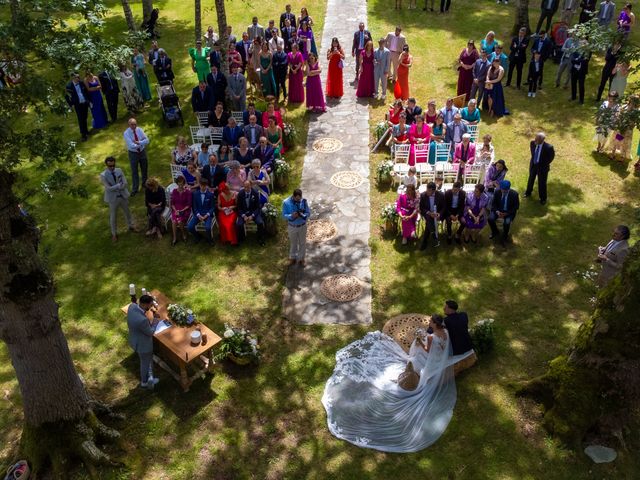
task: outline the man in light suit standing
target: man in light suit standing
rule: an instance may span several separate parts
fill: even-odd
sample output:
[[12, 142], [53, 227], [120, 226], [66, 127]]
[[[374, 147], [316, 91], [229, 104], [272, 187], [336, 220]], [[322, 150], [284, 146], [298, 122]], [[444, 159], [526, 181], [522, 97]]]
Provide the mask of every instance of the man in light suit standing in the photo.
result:
[[597, 280], [597, 284], [601, 287], [606, 286], [622, 269], [624, 263], [629, 253], [629, 247], [628, 240], [630, 237], [630, 229], [625, 225], [618, 225], [615, 229], [612, 235], [612, 240], [605, 246], [598, 246], [597, 262], [602, 264], [602, 270]]
[[143, 388], [152, 388], [160, 381], [153, 376], [153, 336], [156, 327], [159, 322], [158, 314], [154, 312], [154, 318], [151, 323], [146, 315], [153, 303], [153, 298], [149, 295], [142, 295], [139, 300], [139, 304], [133, 303], [130, 304], [127, 311], [127, 321], [129, 333], [128, 338], [128, 342], [132, 349], [138, 354], [140, 361], [140, 386]]
[[252, 24], [248, 26], [247, 30], [248, 36], [249, 34], [249, 39], [253, 41], [258, 36], [264, 39], [265, 35], [265, 31], [264, 27], [259, 24], [257, 16], [252, 18]]
[[356, 74], [355, 81], [357, 81], [359, 76], [360, 66], [360, 53], [364, 50], [366, 43], [372, 39], [371, 35], [369, 31], [365, 29], [365, 25], [362, 21], [359, 24], [359, 29], [354, 34], [352, 46], [352, 57], [356, 57], [356, 66], [355, 64]]
[[142, 181], [142, 185], [146, 185], [148, 165], [148, 161], [146, 151], [146, 147], [149, 143], [149, 139], [141, 128], [137, 127], [137, 122], [135, 118], [130, 118], [128, 122], [129, 127], [123, 134], [127, 148], [132, 174], [132, 183], [133, 183], [131, 195], [136, 195], [139, 187], [139, 183], [138, 166], [140, 166]]
[[380, 37], [379, 44], [379, 48], [374, 51], [374, 79], [375, 91], [374, 96], [378, 99], [379, 89], [379, 84], [381, 84], [381, 101], [386, 99], [387, 82], [391, 61], [391, 55], [389, 50], [385, 46], [386, 39]]
[[246, 107], [246, 77], [240, 73], [241, 69], [238, 65], [229, 77], [227, 82], [227, 86], [232, 105], [232, 111], [244, 111]]
[[597, 15], [597, 21], [599, 25], [604, 27], [609, 26], [614, 17], [615, 11], [615, 3], [609, 0], [604, 0], [606, 1], [601, 2], [599, 11]]
[[109, 156], [105, 160], [106, 169], [100, 175], [100, 180], [105, 189], [104, 194], [104, 201], [109, 205], [110, 215], [110, 225], [112, 236], [112, 241], [117, 241], [117, 212], [118, 208], [122, 208], [130, 230], [134, 232], [134, 227], [128, 203], [129, 193], [127, 187], [127, 181], [121, 169], [115, 166], [116, 160], [113, 156]]
[[406, 39], [404, 35], [400, 34], [402, 30], [400, 26], [396, 26], [395, 32], [389, 32], [386, 37], [386, 47], [389, 49], [391, 57], [391, 63], [393, 67], [392, 78], [392, 82], [396, 81], [397, 74], [397, 70], [399, 63], [399, 57], [402, 52], [403, 48], [406, 43]]
[[541, 204], [545, 205], [547, 201], [547, 181], [548, 173], [550, 169], [550, 165], [554, 159], [555, 153], [553, 146], [549, 144], [545, 141], [545, 134], [542, 132], [536, 133], [535, 140], [530, 142], [530, 146], [531, 156], [529, 170], [529, 176], [526, 190], [524, 194], [525, 198], [530, 197], [537, 175], [538, 181], [538, 189]]

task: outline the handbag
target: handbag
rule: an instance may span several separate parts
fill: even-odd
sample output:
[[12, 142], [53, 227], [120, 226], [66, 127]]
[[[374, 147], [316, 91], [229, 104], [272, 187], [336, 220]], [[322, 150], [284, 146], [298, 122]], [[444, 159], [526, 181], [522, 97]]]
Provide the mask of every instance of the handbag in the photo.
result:
[[337, 68], [343, 69], [344, 67], [344, 63], [342, 59], [340, 59], [337, 65], [339, 67]]

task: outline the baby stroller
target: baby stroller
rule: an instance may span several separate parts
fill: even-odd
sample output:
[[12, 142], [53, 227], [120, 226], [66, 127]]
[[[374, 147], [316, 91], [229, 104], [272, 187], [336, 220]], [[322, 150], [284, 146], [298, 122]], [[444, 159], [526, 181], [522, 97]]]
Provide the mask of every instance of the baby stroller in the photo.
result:
[[157, 95], [158, 93], [159, 103], [163, 113], [163, 117], [169, 126], [176, 126], [180, 121], [180, 125], [184, 125], [184, 122], [179, 100], [171, 81], [167, 81], [160, 84], [156, 85]]

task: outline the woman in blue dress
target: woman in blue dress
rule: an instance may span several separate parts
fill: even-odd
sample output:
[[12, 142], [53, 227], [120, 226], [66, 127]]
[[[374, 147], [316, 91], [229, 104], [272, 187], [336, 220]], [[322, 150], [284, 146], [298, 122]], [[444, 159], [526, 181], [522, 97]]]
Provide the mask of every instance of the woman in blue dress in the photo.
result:
[[98, 129], [106, 127], [108, 123], [107, 115], [105, 109], [101, 92], [101, 86], [98, 78], [94, 74], [87, 70], [84, 82], [86, 87], [89, 92], [89, 99], [93, 121], [92, 119], [92, 125], [93, 129]]
[[493, 31], [489, 31], [486, 36], [481, 42], [481, 50], [484, 49], [489, 57], [494, 51], [498, 41], [495, 40], [495, 34]]
[[499, 57], [494, 59], [488, 71], [485, 83], [486, 100], [489, 114], [498, 118], [509, 114], [505, 104], [504, 91], [501, 81], [504, 76], [504, 70], [500, 63]]
[[431, 142], [429, 148], [429, 158], [428, 162], [433, 165], [436, 163], [436, 144], [444, 142], [446, 134], [446, 125], [442, 113], [438, 113], [431, 132]]
[[150, 101], [152, 98], [147, 74], [145, 68], [145, 55], [139, 52], [138, 48], [133, 48], [133, 55], [131, 60], [133, 67], [134, 75], [136, 86], [144, 101]]
[[257, 189], [260, 195], [260, 202], [262, 206], [267, 203], [269, 198], [269, 189], [270, 179], [268, 174], [264, 168], [261, 168], [261, 162], [258, 158], [251, 161], [251, 170], [250, 170], [247, 178], [251, 183], [253, 187]]

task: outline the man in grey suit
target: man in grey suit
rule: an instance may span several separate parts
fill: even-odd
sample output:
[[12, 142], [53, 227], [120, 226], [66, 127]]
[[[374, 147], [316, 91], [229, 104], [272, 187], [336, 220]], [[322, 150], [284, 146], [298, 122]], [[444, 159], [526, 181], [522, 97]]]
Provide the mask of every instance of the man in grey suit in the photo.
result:
[[445, 142], [450, 143], [451, 145], [451, 155], [453, 155], [455, 148], [457, 144], [462, 142], [462, 136], [467, 133], [467, 126], [462, 120], [460, 113], [456, 113], [453, 118], [452, 122], [447, 124]]
[[138, 354], [140, 361], [140, 386], [144, 388], [152, 388], [160, 381], [153, 377], [153, 336], [156, 327], [159, 322], [158, 314], [154, 311], [154, 319], [151, 323], [146, 315], [153, 303], [153, 297], [143, 294], [139, 300], [139, 304], [133, 303], [130, 304], [127, 311], [127, 321], [129, 333], [128, 338], [129, 346]]
[[599, 11], [597, 15], [597, 21], [600, 26], [609, 26], [609, 25], [613, 19], [615, 12], [615, 3], [609, 0], [604, 0], [606, 1], [601, 2]]
[[264, 27], [259, 24], [257, 16], [252, 18], [252, 24], [248, 26], [247, 30], [250, 40], [254, 40], [258, 36], [264, 39], [265, 35], [265, 31]]
[[379, 85], [381, 82], [382, 90], [380, 100], [386, 100], [387, 80], [389, 74], [391, 59], [391, 55], [389, 50], [385, 46], [386, 41], [385, 38], [380, 38], [379, 43], [379, 48], [374, 51], [374, 79], [375, 91], [374, 95], [377, 99], [379, 92]]
[[241, 68], [237, 66], [227, 80], [227, 87], [229, 96], [231, 99], [233, 111], [244, 111], [246, 108], [246, 80], [245, 76], [241, 74]]
[[264, 132], [263, 127], [257, 124], [257, 119], [256, 115], [250, 115], [248, 124], [244, 126], [244, 136], [248, 139], [250, 148], [255, 148], [258, 144], [261, 137], [264, 136]]
[[605, 246], [598, 246], [598, 253], [596, 261], [602, 265], [602, 270], [597, 280], [597, 284], [601, 287], [606, 286], [622, 269], [624, 263], [629, 253], [629, 247], [628, 240], [630, 237], [630, 229], [625, 225], [618, 225], [615, 229], [612, 235], [612, 240]]
[[121, 169], [115, 166], [116, 160], [113, 156], [109, 156], [105, 160], [106, 169], [100, 175], [100, 179], [105, 189], [104, 194], [104, 201], [109, 205], [110, 215], [110, 225], [113, 242], [117, 241], [117, 212], [118, 208], [122, 208], [130, 230], [135, 231], [128, 204], [129, 192], [127, 188], [127, 181]]

